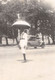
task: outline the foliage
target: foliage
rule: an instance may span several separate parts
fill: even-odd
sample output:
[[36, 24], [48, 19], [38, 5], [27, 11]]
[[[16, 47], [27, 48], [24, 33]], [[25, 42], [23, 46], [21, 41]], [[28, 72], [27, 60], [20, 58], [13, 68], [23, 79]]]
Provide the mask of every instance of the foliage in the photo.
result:
[[55, 22], [55, 13], [50, 5], [41, 0], [40, 1], [40, 2], [37, 0], [24, 0], [26, 1], [18, 0], [12, 0], [6, 4], [2, 5], [0, 2], [0, 31], [2, 31], [2, 33], [7, 35], [7, 31], [8, 29], [8, 33], [9, 35], [13, 34], [12, 31], [11, 27], [10, 30], [8, 27], [7, 29], [8, 25], [10, 28], [12, 24], [15, 20], [16, 22], [17, 16], [17, 14], [20, 13], [21, 17], [26, 20], [30, 23], [32, 27], [35, 26], [35, 29], [33, 29], [36, 35], [36, 32], [38, 32], [38, 27], [39, 29], [39, 31], [43, 33], [41, 34], [50, 35], [53, 37], [54, 36]]

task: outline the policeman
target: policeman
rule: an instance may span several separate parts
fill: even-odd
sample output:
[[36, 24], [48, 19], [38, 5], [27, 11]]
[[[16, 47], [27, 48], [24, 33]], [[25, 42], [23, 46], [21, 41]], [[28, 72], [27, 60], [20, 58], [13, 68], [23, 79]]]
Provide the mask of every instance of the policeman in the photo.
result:
[[24, 61], [26, 61], [26, 53], [27, 41], [28, 40], [27, 37], [27, 30], [24, 30], [21, 34], [20, 45], [22, 53], [23, 53]]

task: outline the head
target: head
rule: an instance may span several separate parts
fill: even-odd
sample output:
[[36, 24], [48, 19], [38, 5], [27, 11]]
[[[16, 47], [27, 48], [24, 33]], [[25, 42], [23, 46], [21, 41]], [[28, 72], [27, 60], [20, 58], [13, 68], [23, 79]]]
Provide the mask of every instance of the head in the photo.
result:
[[27, 33], [27, 30], [25, 28], [24, 32]]

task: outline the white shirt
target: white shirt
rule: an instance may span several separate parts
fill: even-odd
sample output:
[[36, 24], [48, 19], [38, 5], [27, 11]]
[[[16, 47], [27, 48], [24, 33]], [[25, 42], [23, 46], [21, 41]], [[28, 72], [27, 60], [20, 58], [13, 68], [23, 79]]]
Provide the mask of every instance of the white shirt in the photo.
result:
[[27, 46], [27, 33], [24, 33], [24, 31], [21, 35], [20, 46], [22, 47]]

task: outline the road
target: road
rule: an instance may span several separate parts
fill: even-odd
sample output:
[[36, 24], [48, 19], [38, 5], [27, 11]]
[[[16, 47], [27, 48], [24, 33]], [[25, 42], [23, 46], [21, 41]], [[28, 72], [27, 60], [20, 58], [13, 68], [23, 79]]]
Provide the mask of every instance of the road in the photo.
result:
[[51, 46], [47, 46], [43, 49], [41, 48], [33, 49], [35, 48], [30, 48], [26, 51], [27, 53], [26, 58], [27, 56], [27, 62], [25, 63], [23, 63], [23, 57], [21, 52], [18, 48], [17, 46], [0, 47], [0, 80], [55, 80], [55, 45], [49, 45]]

